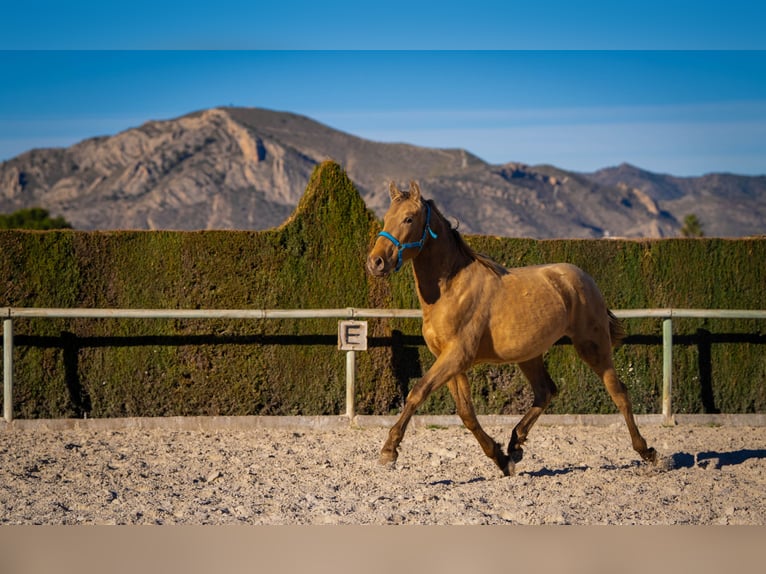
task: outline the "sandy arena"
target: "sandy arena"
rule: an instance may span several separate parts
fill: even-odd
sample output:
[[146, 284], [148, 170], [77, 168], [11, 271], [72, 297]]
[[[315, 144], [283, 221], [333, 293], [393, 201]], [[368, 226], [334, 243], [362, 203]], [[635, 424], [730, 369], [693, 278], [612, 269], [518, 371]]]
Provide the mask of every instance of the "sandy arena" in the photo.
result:
[[[402, 444], [399, 460], [394, 467], [379, 467], [377, 459], [387, 428], [297, 429], [257, 428], [250, 430], [52, 430], [4, 428], [0, 435], [0, 524], [250, 524], [254, 525], [301, 524], [441, 524], [708, 525], [731, 524], [765, 525], [766, 513], [766, 427], [659, 426], [643, 425], [643, 434], [665, 459], [657, 468], [638, 462], [623, 424], [605, 426], [535, 426], [513, 477], [505, 477], [481, 451], [473, 436], [463, 427], [410, 428]], [[488, 432], [505, 445], [511, 428], [489, 427]]]

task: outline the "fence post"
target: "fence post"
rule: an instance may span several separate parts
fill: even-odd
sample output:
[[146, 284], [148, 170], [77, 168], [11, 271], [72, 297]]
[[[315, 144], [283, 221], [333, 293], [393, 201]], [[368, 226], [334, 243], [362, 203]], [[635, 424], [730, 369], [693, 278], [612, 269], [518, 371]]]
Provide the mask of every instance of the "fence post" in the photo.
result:
[[[355, 416], [355, 407], [354, 403], [356, 371], [356, 350], [367, 351], [367, 321], [347, 320], [338, 322], [338, 348], [346, 352], [346, 415], [351, 423]], [[349, 314], [353, 315], [353, 311]]]
[[346, 415], [351, 423], [353, 421], [355, 414], [354, 398], [355, 393], [356, 362], [354, 349], [346, 352]]
[[11, 422], [13, 418], [13, 324], [11, 316], [3, 318], [3, 383], [4, 391], [3, 395], [4, 405], [4, 418], [7, 423]]
[[673, 418], [671, 399], [672, 395], [672, 341], [673, 337], [672, 320], [669, 316], [663, 320], [663, 377], [662, 406], [663, 424], [672, 424]]

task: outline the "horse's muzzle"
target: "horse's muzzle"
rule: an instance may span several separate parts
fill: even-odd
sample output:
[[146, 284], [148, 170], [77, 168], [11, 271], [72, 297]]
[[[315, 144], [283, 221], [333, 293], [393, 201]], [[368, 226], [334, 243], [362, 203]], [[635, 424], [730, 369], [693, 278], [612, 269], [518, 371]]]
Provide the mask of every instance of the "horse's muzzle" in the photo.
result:
[[369, 273], [373, 276], [378, 277], [382, 277], [386, 275], [390, 272], [390, 268], [386, 270], [386, 263], [383, 257], [376, 255], [371, 254], [367, 259], [366, 266]]

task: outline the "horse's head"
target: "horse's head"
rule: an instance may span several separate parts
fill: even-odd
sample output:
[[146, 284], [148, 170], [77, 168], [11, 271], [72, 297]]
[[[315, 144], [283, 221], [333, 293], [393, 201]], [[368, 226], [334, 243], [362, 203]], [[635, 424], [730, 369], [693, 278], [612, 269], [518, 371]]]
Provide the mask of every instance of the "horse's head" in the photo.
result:
[[373, 276], [384, 276], [400, 269], [404, 262], [415, 257], [421, 251], [428, 237], [435, 239], [438, 235], [430, 228], [431, 216], [431, 209], [428, 203], [422, 199], [419, 187], [413, 180], [410, 184], [410, 189], [406, 192], [399, 190], [393, 182], [390, 185], [391, 204], [384, 218], [384, 229], [380, 232], [367, 260], [367, 269]]

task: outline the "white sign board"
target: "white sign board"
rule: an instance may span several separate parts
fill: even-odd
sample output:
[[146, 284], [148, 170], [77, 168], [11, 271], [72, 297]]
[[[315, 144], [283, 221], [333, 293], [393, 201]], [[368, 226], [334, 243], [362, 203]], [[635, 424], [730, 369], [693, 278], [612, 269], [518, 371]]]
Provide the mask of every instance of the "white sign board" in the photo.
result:
[[347, 320], [338, 322], [338, 346], [339, 350], [348, 351], [367, 351], [367, 321], [362, 321]]

